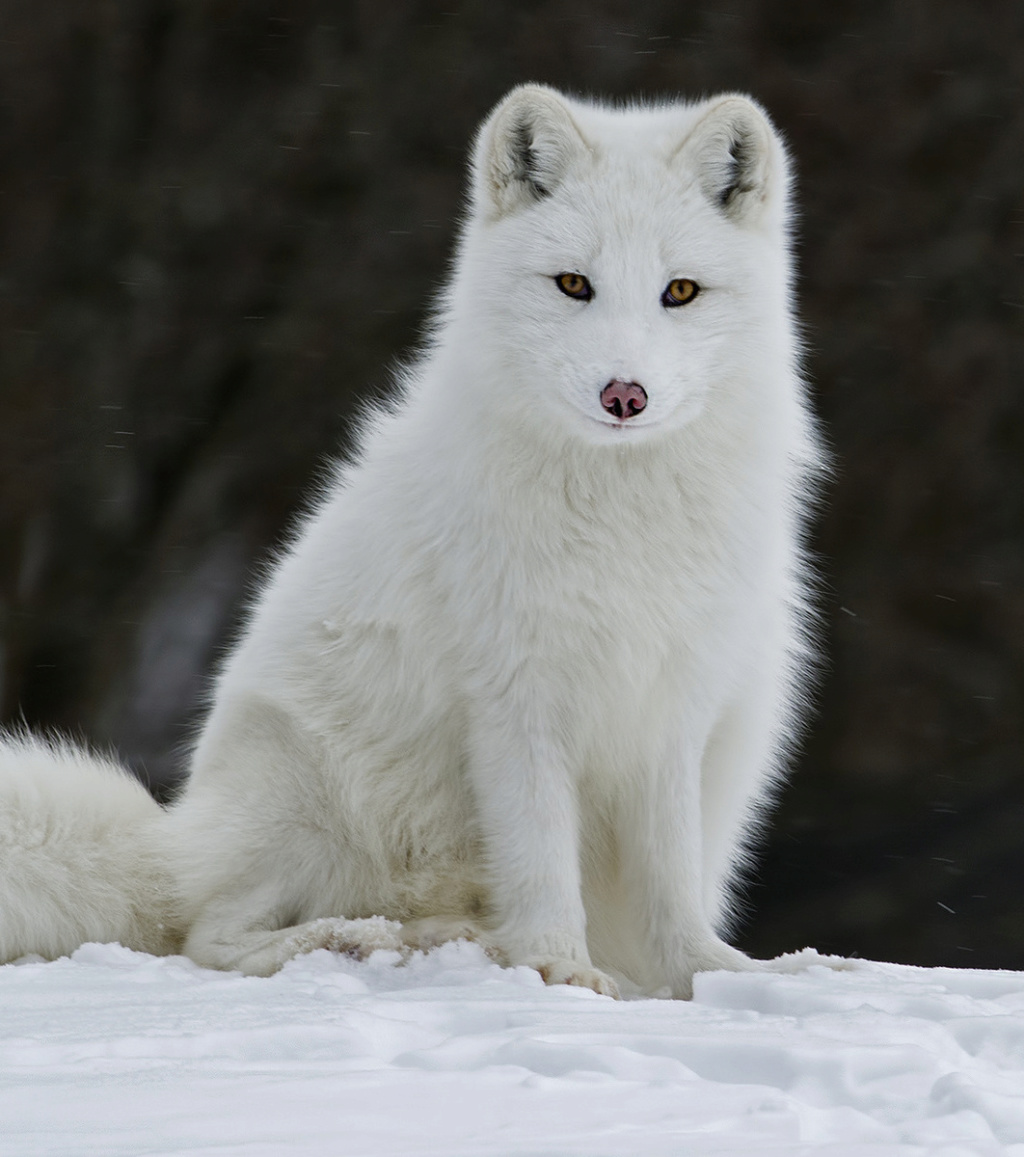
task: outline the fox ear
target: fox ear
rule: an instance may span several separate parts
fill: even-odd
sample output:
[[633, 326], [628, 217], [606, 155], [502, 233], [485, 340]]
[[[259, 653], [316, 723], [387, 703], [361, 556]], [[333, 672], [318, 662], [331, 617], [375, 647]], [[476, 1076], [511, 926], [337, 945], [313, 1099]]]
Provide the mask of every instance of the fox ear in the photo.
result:
[[496, 108], [482, 126], [476, 144], [474, 167], [476, 196], [479, 202], [495, 219], [543, 199], [557, 188], [575, 157], [590, 151], [574, 121], [566, 104], [554, 90], [538, 86], [523, 86], [513, 90]]
[[766, 115], [756, 103], [746, 97], [729, 95], [713, 104], [690, 134], [682, 148], [691, 164], [696, 163], [699, 182], [708, 200], [725, 215], [739, 223], [753, 223], [762, 219], [773, 203], [785, 202], [786, 156], [781, 143]]

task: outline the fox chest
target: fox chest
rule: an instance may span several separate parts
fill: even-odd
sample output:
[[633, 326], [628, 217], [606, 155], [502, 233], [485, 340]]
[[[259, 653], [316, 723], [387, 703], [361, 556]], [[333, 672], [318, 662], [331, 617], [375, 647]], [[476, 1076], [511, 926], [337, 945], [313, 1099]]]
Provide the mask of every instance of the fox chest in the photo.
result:
[[[490, 693], [518, 694], [528, 701], [538, 702], [563, 731], [587, 736], [659, 730], [659, 721], [722, 699], [745, 657], [749, 600], [744, 599], [742, 576], [724, 569], [697, 544], [637, 538], [618, 545], [585, 540], [567, 541], [550, 550], [507, 554], [502, 567], [492, 572], [490, 596], [477, 599], [474, 616], [460, 626], [452, 623], [453, 635], [463, 635], [469, 653], [466, 667]], [[471, 609], [463, 602], [458, 609], [467, 616]]]

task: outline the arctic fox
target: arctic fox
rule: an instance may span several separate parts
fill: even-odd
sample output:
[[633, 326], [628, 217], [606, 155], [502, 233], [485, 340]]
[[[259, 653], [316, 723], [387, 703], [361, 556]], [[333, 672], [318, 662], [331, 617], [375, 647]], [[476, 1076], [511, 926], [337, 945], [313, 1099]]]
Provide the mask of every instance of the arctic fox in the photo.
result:
[[732, 93], [700, 102], [614, 109], [529, 85], [509, 93], [481, 127], [473, 156], [470, 208], [425, 354], [401, 376], [399, 400], [366, 421], [359, 460], [341, 469], [259, 593], [239, 642], [222, 666], [182, 795], [165, 813], [117, 769], [50, 742], [11, 737], [0, 748], [0, 959], [66, 953], [86, 939], [115, 939], [152, 952], [182, 951], [202, 965], [265, 976], [299, 953], [321, 948], [358, 953], [476, 936], [499, 961], [535, 967], [548, 982], [689, 996], [696, 971], [759, 966], [725, 941], [734, 877], [795, 730], [810, 653], [802, 523], [822, 456], [801, 383], [791, 304], [788, 165], [785, 150], [762, 109]]

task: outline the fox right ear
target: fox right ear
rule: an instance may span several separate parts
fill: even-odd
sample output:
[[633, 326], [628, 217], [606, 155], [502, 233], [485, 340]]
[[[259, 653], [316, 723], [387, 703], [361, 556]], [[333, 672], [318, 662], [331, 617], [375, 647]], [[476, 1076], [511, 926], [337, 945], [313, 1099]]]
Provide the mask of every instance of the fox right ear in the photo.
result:
[[481, 128], [476, 144], [474, 166], [476, 196], [481, 206], [495, 219], [541, 200], [551, 194], [561, 181], [575, 156], [590, 151], [562, 98], [551, 89], [539, 86], [523, 86], [513, 90], [496, 108]]

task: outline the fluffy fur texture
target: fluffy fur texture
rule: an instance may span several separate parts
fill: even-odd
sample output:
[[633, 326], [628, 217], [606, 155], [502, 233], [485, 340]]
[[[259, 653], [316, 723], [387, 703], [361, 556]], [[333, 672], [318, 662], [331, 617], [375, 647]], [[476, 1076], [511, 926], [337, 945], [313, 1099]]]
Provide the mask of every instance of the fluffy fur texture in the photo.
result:
[[112, 762], [92, 757], [63, 744], [51, 744], [25, 736], [7, 738], [0, 746], [0, 962], [31, 953], [51, 959], [69, 953], [86, 940], [119, 942], [129, 947], [157, 953], [180, 951], [181, 941], [163, 812], [139, 781]]
[[[483, 125], [475, 149], [470, 210], [427, 354], [404, 375], [402, 401], [368, 422], [359, 461], [343, 469], [263, 587], [240, 641], [222, 668], [183, 796], [162, 816], [116, 771], [26, 741], [7, 745], [1, 767], [0, 956], [61, 953], [88, 936], [166, 952], [171, 925], [199, 964], [267, 975], [296, 953], [319, 947], [358, 952], [476, 934], [500, 960], [535, 966], [549, 981], [688, 996], [696, 970], [757, 966], [719, 936], [729, 919], [732, 879], [792, 736], [808, 657], [801, 521], [820, 454], [800, 383], [791, 307], [787, 156], [763, 111], [746, 97], [614, 110], [528, 86], [511, 92]], [[639, 383], [647, 403], [634, 417], [617, 418], [600, 404], [605, 385]], [[700, 288], [685, 306], [665, 305], [665, 287], [683, 277]], [[561, 292], [555, 278], [567, 271], [588, 279], [589, 300]]]

